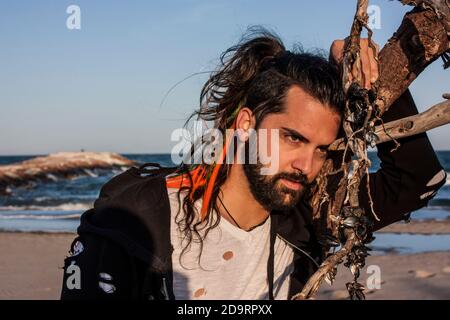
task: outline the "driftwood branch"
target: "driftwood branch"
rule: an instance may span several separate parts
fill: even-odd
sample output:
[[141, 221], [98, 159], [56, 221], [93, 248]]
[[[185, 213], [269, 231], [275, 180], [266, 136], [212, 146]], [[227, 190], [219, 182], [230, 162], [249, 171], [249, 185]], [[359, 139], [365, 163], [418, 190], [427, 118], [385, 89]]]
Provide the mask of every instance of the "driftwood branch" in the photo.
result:
[[323, 262], [318, 270], [314, 273], [306, 284], [301, 292], [293, 296], [292, 299], [297, 300], [302, 300], [307, 299], [311, 296], [310, 292], [316, 292], [319, 288], [320, 284], [325, 278], [331, 269], [336, 265], [342, 261], [351, 250], [352, 247], [355, 240], [355, 234], [351, 232], [348, 234], [347, 241], [343, 247], [335, 254], [330, 256]]
[[406, 14], [400, 26], [380, 52], [379, 56], [380, 64], [380, 73], [377, 105], [379, 106], [381, 113], [388, 109], [403, 93], [409, 86], [426, 67], [441, 56], [442, 54], [450, 49], [449, 37], [450, 15], [448, 12], [448, 1], [445, 6], [446, 0], [442, 1], [430, 1], [426, 3], [439, 3], [439, 7], [446, 7], [446, 10], [441, 9], [443, 15], [438, 15], [434, 10], [430, 10], [417, 8]]
[[[313, 297], [319, 288], [322, 280], [333, 275], [336, 265], [342, 262], [342, 258], [356, 247], [364, 248], [364, 237], [356, 236], [352, 228], [346, 229], [346, 240], [341, 245], [341, 249], [332, 255], [328, 256], [329, 247], [340, 238], [339, 232], [342, 228], [343, 218], [348, 212], [351, 219], [365, 218], [365, 214], [351, 216], [353, 212], [360, 210], [358, 200], [358, 187], [362, 177], [368, 173], [367, 148], [368, 141], [363, 137], [368, 133], [378, 133], [381, 142], [385, 138], [380, 127], [373, 129], [377, 119], [399, 98], [417, 76], [432, 62], [441, 56], [448, 58], [450, 27], [449, 4], [447, 0], [424, 0], [401, 1], [416, 6], [411, 12], [407, 13], [397, 31], [380, 52], [379, 57], [380, 77], [373, 87], [376, 94], [375, 103], [371, 102], [367, 94], [360, 90], [362, 82], [358, 76], [350, 82], [348, 76], [352, 70], [360, 68], [359, 51], [359, 39], [362, 27], [367, 27], [370, 40], [372, 33], [367, 26], [367, 0], [358, 0], [356, 13], [351, 31], [350, 38], [344, 52], [343, 67], [343, 77], [344, 89], [348, 95], [344, 125], [346, 139], [342, 147], [338, 144], [341, 156], [326, 161], [317, 179], [317, 183], [310, 200], [310, 205], [313, 209], [313, 220], [318, 236], [324, 244], [323, 255], [328, 257], [309, 280], [300, 293], [295, 296], [296, 299], [307, 299]], [[392, 132], [386, 135], [394, 138], [403, 135], [410, 135], [447, 123], [443, 118], [448, 117], [448, 102], [443, 102], [443, 106], [431, 110], [413, 119], [401, 120], [394, 124], [384, 125]], [[351, 269], [355, 276], [354, 282], [346, 284], [349, 291], [353, 291], [352, 295], [359, 299], [364, 296], [360, 285], [356, 281], [362, 264], [359, 258], [364, 259], [364, 253], [356, 259], [352, 258], [350, 262]], [[358, 103], [349, 91], [353, 85], [363, 98]], [[365, 114], [362, 125], [354, 122], [354, 115], [359, 116]], [[359, 111], [349, 104], [349, 100], [364, 108]], [[357, 156], [357, 160], [352, 161], [351, 153]], [[349, 179], [350, 168], [353, 168], [353, 176]]]
[[[320, 238], [323, 234], [329, 234], [335, 243], [339, 240], [340, 218], [342, 207], [347, 196], [351, 206], [358, 207], [358, 201], [355, 192], [360, 182], [359, 176], [367, 165], [361, 162], [352, 163], [354, 174], [350, 182], [348, 176], [351, 166], [351, 161], [345, 156], [348, 146], [358, 158], [364, 157], [365, 146], [363, 140], [354, 135], [355, 123], [355, 110], [351, 110], [353, 106], [349, 100], [350, 89], [361, 92], [359, 88], [363, 88], [360, 53], [360, 37], [363, 27], [367, 27], [368, 14], [367, 16], [368, 0], [358, 0], [355, 17], [351, 29], [349, 38], [344, 48], [342, 67], [342, 75], [343, 85], [347, 98], [344, 115], [343, 127], [346, 137], [346, 147], [342, 161], [336, 161], [332, 159], [327, 160], [322, 169], [317, 180], [318, 191], [314, 189], [310, 204], [313, 209], [313, 221]], [[319, 288], [322, 281], [327, 275], [331, 275], [334, 268], [350, 251], [355, 243], [355, 233], [347, 233], [347, 240], [340, 250], [327, 258], [304, 286], [301, 292], [294, 296], [293, 299], [307, 299], [313, 297]], [[359, 117], [357, 127], [361, 126], [361, 120], [366, 124], [371, 116], [372, 111], [369, 107], [364, 118]], [[359, 105], [367, 105], [367, 93], [362, 92], [364, 102]], [[329, 250], [325, 243], [323, 255]], [[330, 172], [340, 172], [336, 175], [330, 175]], [[369, 41], [372, 34], [369, 29]], [[356, 104], [356, 110], [360, 108]]]
[[[403, 138], [425, 132], [430, 130], [450, 123], [450, 100], [447, 100], [433, 106], [424, 112], [413, 116], [411, 116], [393, 121], [375, 127], [374, 132], [376, 136], [376, 144], [382, 143], [391, 140]], [[330, 151], [345, 150], [345, 139], [342, 138], [335, 141], [329, 148]]]
[[417, 115], [412, 116], [401, 119], [384, 124], [384, 126], [380, 125], [375, 128], [375, 133], [378, 138], [376, 143], [382, 143], [391, 140], [410, 136], [427, 131], [440, 126], [450, 123], [450, 100], [439, 103], [426, 111]]

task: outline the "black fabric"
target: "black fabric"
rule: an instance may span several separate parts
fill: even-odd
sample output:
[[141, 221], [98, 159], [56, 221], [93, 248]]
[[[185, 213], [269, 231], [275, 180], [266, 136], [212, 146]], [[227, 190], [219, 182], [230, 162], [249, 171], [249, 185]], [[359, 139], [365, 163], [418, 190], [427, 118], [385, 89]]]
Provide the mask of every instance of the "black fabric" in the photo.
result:
[[[171, 255], [173, 251], [170, 241], [170, 208], [164, 176], [171, 173], [174, 169], [160, 169], [156, 172], [145, 168], [133, 168], [112, 179], [104, 185], [93, 208], [83, 214], [77, 240], [83, 243], [84, 251], [75, 255], [71, 255], [65, 259], [63, 284], [61, 299], [174, 299]], [[422, 194], [438, 189], [445, 183], [445, 179], [436, 185], [427, 187], [427, 182], [442, 169], [425, 133], [399, 140], [400, 146], [396, 151], [390, 152], [395, 145], [391, 141], [378, 146], [378, 156], [381, 161], [381, 169], [369, 177], [370, 189], [375, 211], [380, 219], [374, 227], [379, 229], [396, 221], [404, 219], [405, 215], [426, 205], [433, 195], [420, 199]], [[271, 251], [267, 266], [270, 291], [269, 297], [273, 299], [273, 261], [275, 236], [279, 235], [294, 247], [294, 270], [290, 277], [289, 297], [299, 292], [320, 263], [321, 247], [312, 225], [311, 208], [302, 200], [297, 207], [289, 212], [279, 213], [273, 211], [271, 222]], [[385, 123], [418, 112], [408, 91], [382, 116]], [[71, 264], [79, 267], [81, 274], [81, 289], [69, 289]], [[112, 278], [111, 283], [117, 289], [112, 293], [107, 293], [99, 287], [99, 274], [107, 272]], [[371, 212], [365, 182], [361, 186], [360, 203], [367, 213]]]
[[[173, 249], [170, 242], [170, 208], [165, 181], [165, 175], [174, 170], [166, 170], [144, 176], [138, 168], [132, 168], [127, 171], [113, 178], [102, 187], [99, 197], [94, 204], [94, 208], [87, 211], [81, 216], [81, 223], [77, 231], [80, 236], [76, 239], [83, 244], [84, 250], [78, 255], [70, 256], [65, 259], [62, 299], [89, 299], [93, 298], [104, 299], [113, 296], [121, 299], [125, 296], [134, 299], [164, 299], [173, 298], [172, 284], [172, 267], [171, 254]], [[121, 287], [121, 291], [108, 294], [100, 290], [98, 282], [94, 276], [104, 271], [101, 266], [113, 264], [113, 285]], [[89, 279], [89, 286], [83, 285], [81, 289], [68, 289], [66, 283], [70, 275], [66, 270], [72, 263], [80, 267], [83, 283]], [[118, 257], [111, 253], [106, 257], [96, 251], [99, 246], [107, 246], [108, 252], [116, 250]], [[121, 285], [118, 280], [126, 278], [127, 287]], [[165, 284], [166, 290], [162, 290]], [[125, 252], [125, 255], [118, 254]]]
[[[132, 299], [136, 297], [132, 295], [132, 287], [140, 285], [132, 280], [133, 276], [132, 272], [138, 272], [131, 267], [131, 256], [121, 247], [103, 237], [86, 234], [81, 235], [75, 240], [82, 242], [85, 250], [79, 255], [65, 259], [64, 268], [64, 283], [62, 291], [62, 297], [67, 300], [80, 299], [100, 299], [104, 300], [125, 299]], [[100, 273], [106, 273], [113, 277], [115, 290], [113, 294], [106, 294], [101, 289], [99, 283], [103, 281], [100, 277]], [[70, 276], [77, 276], [68, 269], [73, 263], [80, 268], [81, 289], [70, 289], [66, 282], [71, 282]]]

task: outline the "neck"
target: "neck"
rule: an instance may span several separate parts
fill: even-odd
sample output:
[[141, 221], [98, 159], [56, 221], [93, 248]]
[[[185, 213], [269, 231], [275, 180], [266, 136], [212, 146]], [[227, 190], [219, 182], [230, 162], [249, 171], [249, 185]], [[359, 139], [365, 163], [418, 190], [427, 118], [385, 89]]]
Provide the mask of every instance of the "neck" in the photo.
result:
[[[221, 188], [222, 193], [219, 196], [221, 197], [223, 204], [218, 200], [217, 203], [221, 216], [233, 224], [245, 230], [249, 230], [255, 226], [261, 224], [266, 220], [270, 213], [259, 204], [252, 195], [248, 181], [243, 170], [242, 165], [234, 164], [231, 168], [229, 176]], [[224, 205], [227, 209], [223, 208]]]

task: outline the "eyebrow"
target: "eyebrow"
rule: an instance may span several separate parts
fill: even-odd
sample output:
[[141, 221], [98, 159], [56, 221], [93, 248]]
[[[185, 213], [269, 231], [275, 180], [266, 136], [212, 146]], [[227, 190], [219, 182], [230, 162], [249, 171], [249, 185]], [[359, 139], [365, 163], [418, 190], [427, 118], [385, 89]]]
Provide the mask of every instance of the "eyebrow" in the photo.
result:
[[[282, 130], [289, 134], [304, 142], [309, 143], [310, 141], [310, 140], [296, 130], [290, 128], [282, 127], [281, 130]], [[326, 149], [332, 144], [329, 144], [325, 145], [319, 145], [320, 148], [324, 148]]]

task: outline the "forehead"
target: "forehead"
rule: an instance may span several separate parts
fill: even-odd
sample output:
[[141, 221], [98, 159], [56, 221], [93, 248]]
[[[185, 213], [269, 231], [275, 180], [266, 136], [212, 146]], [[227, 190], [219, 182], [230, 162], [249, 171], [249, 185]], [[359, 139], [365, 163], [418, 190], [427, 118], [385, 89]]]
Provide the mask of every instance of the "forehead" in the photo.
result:
[[338, 133], [340, 124], [340, 118], [339, 114], [328, 106], [322, 103], [310, 95], [301, 88], [297, 86], [293, 86], [288, 90], [284, 104], [284, 111], [281, 113], [268, 115], [261, 124], [268, 128], [287, 128], [295, 130], [313, 142], [315, 142], [319, 145], [324, 145], [332, 143], [335, 139]]

